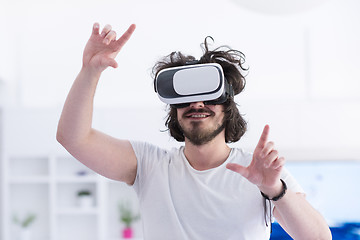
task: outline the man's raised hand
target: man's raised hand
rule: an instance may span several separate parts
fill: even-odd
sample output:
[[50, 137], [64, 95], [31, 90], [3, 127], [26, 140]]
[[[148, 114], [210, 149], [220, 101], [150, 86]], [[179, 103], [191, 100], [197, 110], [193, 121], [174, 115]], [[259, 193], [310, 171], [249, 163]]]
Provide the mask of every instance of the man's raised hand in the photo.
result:
[[285, 163], [285, 159], [278, 156], [278, 151], [274, 147], [274, 143], [268, 140], [269, 131], [270, 129], [267, 124], [264, 128], [258, 143], [255, 149], [253, 154], [253, 158], [249, 166], [245, 167], [235, 163], [231, 163], [227, 164], [227, 168], [240, 174], [254, 184], [258, 186], [260, 190], [264, 192], [269, 194], [269, 196], [276, 195], [281, 188], [280, 175], [283, 167]]
[[98, 23], [94, 23], [91, 36], [86, 45], [83, 55], [83, 68], [90, 68], [94, 71], [98, 71], [100, 73], [108, 67], [116, 68], [118, 65], [115, 58], [121, 49], [130, 38], [136, 27], [134, 24], [130, 25], [129, 27], [119, 39], [116, 39], [116, 33], [109, 24], [105, 25], [100, 33], [100, 27]]

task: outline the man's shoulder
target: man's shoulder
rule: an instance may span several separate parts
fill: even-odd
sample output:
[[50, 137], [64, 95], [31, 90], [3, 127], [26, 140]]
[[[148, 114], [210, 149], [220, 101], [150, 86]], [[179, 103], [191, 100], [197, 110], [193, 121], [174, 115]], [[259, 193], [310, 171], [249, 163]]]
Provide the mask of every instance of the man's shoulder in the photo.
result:
[[132, 146], [134, 151], [136, 154], [139, 153], [153, 154], [160, 155], [179, 155], [181, 152], [183, 148], [182, 146], [178, 147], [166, 148], [149, 142], [143, 141], [131, 140], [130, 142]]
[[252, 159], [253, 153], [242, 148], [234, 147], [232, 148], [231, 149], [231, 153], [229, 157], [229, 162], [232, 162], [237, 163], [242, 165], [246, 165], [250, 164], [250, 163]]

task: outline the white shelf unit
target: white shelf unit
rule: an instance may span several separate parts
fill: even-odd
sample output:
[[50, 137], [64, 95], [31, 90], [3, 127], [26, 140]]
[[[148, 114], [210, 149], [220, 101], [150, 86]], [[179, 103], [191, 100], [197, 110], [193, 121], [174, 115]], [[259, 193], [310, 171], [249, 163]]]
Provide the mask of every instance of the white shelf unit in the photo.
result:
[[[121, 233], [122, 225], [119, 221], [118, 211], [117, 207], [120, 201], [131, 201], [135, 212], [139, 210], [135, 193], [132, 188], [123, 183], [107, 179], [93, 172], [69, 155], [27, 156], [5, 156], [2, 163], [3, 183], [3, 205], [4, 213], [1, 214], [4, 231], [1, 236], [3, 240], [19, 240], [19, 229], [12, 220], [14, 215], [22, 218], [29, 213], [36, 213], [36, 219], [32, 227], [32, 240], [98, 240], [121, 239]], [[89, 190], [94, 198], [93, 206], [87, 207], [78, 206], [77, 192], [82, 190]], [[141, 239], [141, 222], [134, 224], [135, 234], [134, 239]]]

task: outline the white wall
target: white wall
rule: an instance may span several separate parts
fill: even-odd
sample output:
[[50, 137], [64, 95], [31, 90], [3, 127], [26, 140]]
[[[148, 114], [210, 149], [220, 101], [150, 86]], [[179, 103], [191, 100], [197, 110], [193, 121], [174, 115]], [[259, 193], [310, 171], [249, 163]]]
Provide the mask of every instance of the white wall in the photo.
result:
[[[3, 131], [3, 112], [1, 106], [0, 108], [0, 164], [3, 160], [3, 136], [4, 138]], [[3, 187], [4, 189], [3, 182], [3, 177], [4, 179], [3, 172], [3, 168], [2, 170], [3, 165], [1, 163], [0, 166], [0, 193], [3, 193]], [[3, 232], [2, 228], [3, 228], [4, 223], [2, 217], [0, 220], [0, 232]], [[3, 208], [2, 210], [3, 202], [3, 197], [0, 197], [0, 210], [3, 214]]]
[[[110, 22], [120, 34], [131, 23], [136, 23], [138, 27], [134, 35], [118, 57], [120, 68], [116, 70], [109, 70], [104, 74], [102, 83], [98, 91], [97, 104], [104, 106], [123, 106], [126, 99], [132, 99], [132, 104], [143, 105], [141, 98], [134, 98], [134, 94], [139, 93], [148, 100], [146, 104], [153, 105], [157, 104], [157, 100], [151, 89], [150, 69], [157, 59], [175, 50], [179, 50], [199, 56], [200, 52], [199, 45], [208, 34], [215, 38], [215, 45], [227, 44], [242, 51], [246, 54], [250, 68], [246, 97], [252, 100], [269, 99], [336, 99], [341, 98], [350, 99], [359, 98], [357, 91], [359, 87], [358, 79], [360, 75], [356, 68], [358, 62], [360, 30], [357, 26], [360, 3], [354, 0], [338, 1], [329, 1], [309, 11], [288, 15], [264, 15], [243, 8], [233, 0], [219, 2], [214, 0], [185, 1], [115, 1], [59, 2], [39, 1], [25, 2], [7, 0], [2, 8], [1, 26], [6, 37], [1, 39], [1, 77], [9, 89], [9, 102], [30, 106], [48, 106], [61, 105], [68, 90], [81, 65], [82, 50], [89, 36], [93, 22], [98, 21], [103, 25]], [[135, 81], [137, 85], [137, 91], [127, 91], [133, 88]], [[21, 2], [22, 7], [18, 8], [17, 2]]]
[[360, 38], [359, 17], [360, 4], [357, 0], [335, 1], [324, 1], [311, 9], [290, 14], [282, 13], [278, 15], [250, 10], [233, 0], [219, 2], [214, 0], [185, 1], [89, 1], [85, 2], [75, 1], [8, 1], [1, 7], [0, 26], [6, 36], [0, 39], [0, 76], [6, 89], [5, 105], [13, 108], [22, 107], [60, 108], [80, 67], [83, 48], [89, 36], [93, 22], [110, 23], [120, 34], [131, 23], [137, 23], [136, 31], [117, 59], [120, 65], [118, 69], [108, 69], [103, 75], [97, 91], [95, 103], [97, 108], [114, 108], [121, 112], [123, 108], [135, 107], [146, 108], [151, 107], [163, 109], [163, 105], [157, 98], [152, 89], [151, 68], [159, 58], [175, 50], [180, 50], [198, 57], [202, 54], [199, 45], [208, 34], [215, 38], [214, 47], [225, 44], [244, 52], [247, 57], [247, 64], [250, 68], [245, 92], [236, 98], [241, 110], [249, 121], [249, 130], [242, 144], [251, 148], [255, 143], [264, 123], [271, 123], [273, 137], [282, 148], [291, 149], [307, 148], [322, 149], [358, 149], [360, 144], [356, 137], [359, 132], [360, 76], [358, 69], [360, 48], [358, 44]]

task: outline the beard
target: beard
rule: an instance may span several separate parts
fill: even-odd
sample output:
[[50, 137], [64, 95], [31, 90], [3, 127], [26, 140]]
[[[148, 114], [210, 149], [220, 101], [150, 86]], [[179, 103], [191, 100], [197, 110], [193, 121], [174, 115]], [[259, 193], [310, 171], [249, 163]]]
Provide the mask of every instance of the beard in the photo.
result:
[[[214, 139], [219, 134], [225, 129], [225, 121], [223, 120], [222, 122], [217, 125], [216, 125], [215, 129], [205, 129], [200, 126], [204, 123], [200, 122], [194, 121], [190, 123], [192, 128], [188, 129], [187, 129], [182, 125], [181, 121], [178, 122], [181, 130], [186, 138], [193, 144], [197, 146], [199, 146], [207, 143]], [[191, 112], [202, 113], [206, 112], [210, 113], [210, 117], [212, 117], [216, 114], [210, 110], [206, 110], [201, 109], [197, 110], [191, 110], [185, 113], [184, 115], [185, 115]]]

